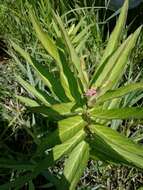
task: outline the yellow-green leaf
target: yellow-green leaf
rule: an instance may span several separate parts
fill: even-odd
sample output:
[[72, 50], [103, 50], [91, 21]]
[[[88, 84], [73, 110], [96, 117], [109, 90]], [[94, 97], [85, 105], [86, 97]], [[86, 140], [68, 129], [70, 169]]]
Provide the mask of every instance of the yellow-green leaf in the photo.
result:
[[29, 10], [29, 15], [35, 31], [37, 35], [38, 39], [39, 39], [43, 46], [52, 57], [59, 63], [60, 63], [60, 59], [59, 55], [58, 50], [54, 42], [49, 36], [46, 32], [43, 31], [43, 30], [39, 24], [39, 21], [38, 23], [37, 19], [32, 10]]
[[[92, 125], [94, 126], [90, 126], [91, 130], [98, 136], [100, 137], [101, 144], [100, 142], [101, 149], [102, 151], [102, 143], [106, 145], [105, 150], [106, 152], [107, 148], [107, 147], [118, 155], [119, 155], [120, 161], [121, 164], [123, 162], [124, 164], [133, 165], [137, 167], [143, 168], [143, 147], [135, 143], [126, 137], [122, 135], [116, 131], [108, 127], [100, 125]], [[105, 154], [104, 152], [100, 152], [100, 148], [99, 150], [100, 154]], [[114, 162], [116, 162], [116, 158], [115, 160], [113, 155]], [[118, 157], [117, 155], [117, 159], [118, 161]], [[112, 153], [110, 152], [109, 152], [110, 154]], [[96, 139], [95, 140], [96, 142]]]
[[80, 59], [75, 51], [75, 49], [74, 49], [69, 37], [67, 32], [65, 28], [64, 27], [64, 26], [60, 17], [53, 12], [54, 17], [60, 28], [61, 32], [66, 44], [68, 51], [70, 55], [71, 60], [74, 66], [77, 70], [79, 75], [79, 78], [81, 81], [85, 91], [86, 91], [87, 87], [87, 82], [84, 76], [83, 72], [87, 72], [85, 71], [83, 71], [81, 66]]
[[90, 111], [91, 117], [93, 119], [98, 119], [96, 118], [103, 119], [111, 120], [116, 119], [142, 119], [143, 117], [143, 108], [135, 107], [128, 107], [126, 108], [120, 108], [108, 109], [110, 110], [106, 109], [101, 109], [95, 108]]
[[127, 16], [128, 8], [128, 2], [129, 4], [128, 0], [125, 0], [123, 7], [122, 7], [120, 15], [115, 27], [113, 31], [110, 36], [109, 40], [104, 53], [101, 63], [103, 63], [107, 58], [109, 56], [115, 51], [119, 44], [121, 40], [121, 38], [123, 34], [123, 32], [122, 34], [125, 25]]
[[84, 140], [84, 139], [86, 135], [84, 130], [83, 129], [81, 130], [70, 139], [59, 145], [57, 145], [52, 149], [53, 155], [54, 160], [57, 160], [62, 156], [66, 154], [71, 152], [74, 147], [83, 140]]
[[33, 26], [38, 38], [47, 52], [55, 59], [57, 64], [59, 68], [60, 74], [60, 80], [67, 96], [70, 100], [73, 100], [73, 98], [70, 92], [69, 86], [66, 77], [63, 72], [63, 69], [59, 54], [58, 49], [56, 45], [52, 39], [50, 38], [48, 34], [44, 32], [39, 23], [36, 17], [33, 12], [33, 11], [30, 10], [29, 13]]
[[58, 122], [58, 127], [55, 131], [48, 135], [48, 137], [43, 138], [40, 143], [38, 152], [42, 152], [47, 149], [56, 145], [56, 144], [60, 144], [65, 142], [66, 141], [70, 139], [77, 133], [82, 129], [83, 129], [86, 124], [80, 116], [76, 116], [72, 117], [62, 120]]
[[53, 94], [57, 96], [61, 101], [66, 102], [70, 100], [66, 97], [64, 89], [61, 84], [59, 79], [58, 79], [50, 72], [49, 71], [47, 67], [42, 65], [41, 64], [36, 62], [37, 61], [33, 61], [28, 53], [28, 52], [25, 51], [19, 46], [13, 42], [11, 42], [12, 45], [15, 50], [16, 51], [33, 67], [37, 73], [41, 78], [45, 85], [48, 86], [48, 87]]
[[65, 183], [67, 184], [67, 189], [71, 190], [75, 190], [77, 184], [82, 174], [83, 173], [86, 166], [87, 162], [89, 158], [89, 146], [85, 141], [81, 141], [83, 142], [79, 143], [71, 153], [65, 163], [64, 174]]
[[50, 106], [50, 104], [45, 96], [37, 89], [33, 86], [31, 85], [27, 82], [23, 80], [20, 76], [16, 76], [17, 81], [27, 90], [29, 94], [31, 94], [37, 98], [37, 99], [41, 101], [41, 103], [47, 106]]
[[100, 75], [101, 72], [105, 66], [108, 60], [112, 55], [118, 47], [118, 46], [120, 43], [122, 35], [122, 32], [124, 28], [126, 21], [127, 14], [128, 10], [128, 0], [125, 0], [124, 6], [122, 8], [119, 18], [113, 31], [111, 34], [107, 45], [105, 51], [101, 60], [101, 62], [95, 72], [93, 76], [93, 78], [91, 82], [92, 85], [97, 80]]
[[35, 107], [39, 106], [39, 103], [36, 101], [32, 99], [26, 97], [20, 96], [16, 96], [17, 99], [21, 101], [20, 102], [24, 103], [25, 105], [31, 107]]
[[107, 92], [103, 95], [98, 98], [97, 100], [97, 104], [103, 103], [103, 102], [111, 100], [115, 98], [118, 98], [126, 95], [127, 94], [131, 93], [131, 92], [139, 90], [143, 90], [143, 84], [142, 82], [140, 83], [129, 84], [123, 87], [118, 88], [115, 90], [111, 90]]

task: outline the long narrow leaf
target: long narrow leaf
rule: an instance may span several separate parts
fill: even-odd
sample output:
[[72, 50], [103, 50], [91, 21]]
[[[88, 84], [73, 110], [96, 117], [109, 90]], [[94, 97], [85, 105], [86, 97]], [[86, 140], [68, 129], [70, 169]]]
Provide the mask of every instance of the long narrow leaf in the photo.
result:
[[17, 170], [24, 170], [22, 169], [27, 170], [32, 170], [37, 166], [35, 164], [28, 162], [23, 161], [19, 161], [11, 159], [4, 158], [0, 158], [0, 168], [9, 168]]
[[102, 65], [97, 68], [97, 70], [96, 75], [93, 75], [92, 83], [95, 82], [92, 86], [101, 87], [106, 84], [111, 73], [113, 68], [114, 68], [117, 63], [118, 60], [122, 55], [124, 51], [127, 47], [127, 45], [128, 45], [132, 35], [130, 35], [117, 50], [110, 56], [105, 61]]
[[97, 99], [97, 105], [98, 103], [102, 103], [104, 102], [112, 99], [121, 97], [127, 95], [125, 94], [129, 94], [129, 93], [134, 91], [141, 90], [143, 89], [143, 83], [136, 83], [134, 84], [129, 84], [123, 87], [117, 88], [119, 89], [109, 91], [103, 95], [101, 96]]
[[16, 76], [17, 80], [28, 92], [29, 93], [33, 95], [43, 103], [44, 105], [49, 106], [50, 106], [50, 104], [45, 96], [34, 87], [27, 82], [23, 80], [20, 76]]
[[55, 120], [55, 121], [59, 120], [60, 115], [62, 119], [62, 116], [67, 116], [78, 115], [76, 114], [81, 113], [82, 109], [78, 107], [74, 106], [76, 105], [74, 104], [70, 102], [71, 103], [67, 103], [55, 104], [48, 107], [49, 106], [40, 106], [31, 108], [32, 111], [37, 112], [38, 112], [45, 115], [46, 116]]
[[[86, 166], [87, 162], [89, 158], [89, 146], [86, 142], [82, 141], [71, 153], [69, 157], [65, 163], [64, 174], [65, 182], [67, 185], [69, 190], [74, 190]], [[62, 189], [66, 189], [65, 187]]]
[[24, 103], [25, 105], [30, 107], [34, 107], [41, 106], [37, 103], [39, 102], [36, 102], [36, 101], [26, 97], [20, 96], [16, 96], [17, 99], [21, 101], [20, 102]]
[[125, 67], [127, 64], [127, 62], [132, 51], [135, 46], [140, 33], [142, 28], [142, 26], [140, 27], [135, 31], [126, 47], [125, 51], [123, 51], [122, 55], [118, 60], [110, 75], [107, 80], [111, 81], [113, 82], [109, 83], [108, 84], [105, 91], [112, 88], [116, 85], [123, 75], [125, 71]]
[[67, 32], [64, 27], [60, 17], [53, 12], [54, 17], [59, 26], [65, 41], [67, 47], [70, 55], [71, 60], [74, 66], [77, 70], [79, 75], [80, 80], [82, 81], [82, 85], [83, 85], [85, 92], [87, 88], [87, 82], [85, 78], [84, 77], [83, 72], [86, 72], [84, 71], [83, 71], [80, 63], [80, 59], [76, 53], [72, 45]]
[[58, 123], [58, 128], [53, 132], [46, 137], [42, 139], [37, 152], [42, 152], [47, 149], [56, 145], [64, 142], [68, 140], [73, 137], [76, 133], [82, 129], [83, 129], [86, 124], [82, 119], [80, 116], [76, 116], [66, 119], [63, 120]]
[[84, 102], [82, 95], [79, 88], [78, 82], [75, 77], [74, 74], [74, 72], [72, 72], [69, 66], [70, 65], [68, 65], [63, 53], [61, 51], [60, 56], [61, 54], [61, 59], [63, 67], [63, 71], [67, 79], [69, 86], [70, 91], [72, 96], [77, 104], [82, 106]]
[[86, 131], [82, 130], [80, 131], [74, 136], [70, 139], [64, 142], [63, 144], [57, 145], [52, 149], [53, 153], [53, 156], [54, 160], [57, 160], [62, 156], [66, 154], [71, 152], [74, 147], [83, 140], [84, 140], [85, 136], [85, 132]]
[[[105, 126], [99, 125], [93, 125], [95, 126], [91, 126], [91, 128], [95, 134], [97, 134], [103, 141], [108, 146], [114, 151], [126, 160], [130, 165], [134, 165], [134, 166], [143, 168], [143, 147], [135, 143], [126, 137], [120, 134], [116, 131], [112, 129]], [[102, 143], [101, 145], [101, 150], [102, 148]]]
[[118, 46], [120, 42], [122, 34], [122, 32], [124, 28], [126, 21], [127, 14], [128, 8], [128, 0], [126, 0], [120, 14], [119, 18], [113, 31], [111, 35], [104, 53], [100, 64], [99, 65], [99, 66], [95, 72], [93, 76], [93, 78], [91, 82], [92, 85], [97, 79], [100, 75], [101, 72], [104, 68], [107, 62], [107, 61], [112, 54], [114, 53]]
[[56, 45], [52, 39], [48, 36], [48, 34], [43, 31], [36, 17], [33, 12], [33, 11], [30, 10], [29, 13], [31, 20], [32, 23], [38, 38], [47, 52], [55, 59], [57, 64], [59, 68], [60, 74], [60, 78], [61, 82], [66, 94], [69, 99], [73, 100], [73, 97], [71, 95], [68, 84], [67, 80], [63, 72], [63, 69], [59, 54], [58, 49]]
[[19, 46], [13, 42], [11, 42], [11, 43], [13, 47], [27, 62], [34, 68], [37, 73], [41, 78], [43, 80], [44, 84], [48, 86], [48, 87], [60, 100], [64, 102], [68, 101], [68, 99], [65, 94], [64, 90], [60, 82], [53, 74], [49, 72], [48, 68], [45, 67], [47, 66], [44, 66], [39, 63], [36, 63], [38, 62], [32, 60], [29, 54], [25, 51]]
[[123, 7], [122, 7], [120, 15], [115, 27], [112, 33], [111, 34], [106, 48], [101, 62], [102, 64], [106, 59], [106, 58], [114, 52], [118, 46], [121, 40], [121, 38], [123, 34], [123, 32], [122, 34], [126, 21], [128, 9], [128, 6], [129, 0], [125, 0]]
[[94, 120], [95, 118], [104, 119], [110, 120], [117, 119], [142, 119], [143, 117], [143, 108], [135, 107], [130, 107], [132, 108], [128, 108], [112, 109], [108, 109], [110, 110], [106, 109], [105, 110], [103, 109], [96, 109], [96, 108], [91, 111], [91, 116]]
[[43, 31], [37, 20], [37, 19], [32, 10], [29, 10], [29, 15], [34, 28], [38, 38], [42, 44], [43, 46], [47, 51], [57, 62], [58, 63], [60, 63], [60, 59], [59, 55], [58, 50], [53, 40], [49, 37], [47, 33]]

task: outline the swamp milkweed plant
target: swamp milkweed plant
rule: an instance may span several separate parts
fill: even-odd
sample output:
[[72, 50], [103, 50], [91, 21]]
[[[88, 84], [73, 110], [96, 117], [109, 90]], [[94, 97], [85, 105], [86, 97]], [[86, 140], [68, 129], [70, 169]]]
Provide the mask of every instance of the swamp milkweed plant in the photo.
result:
[[142, 28], [141, 26], [133, 33], [128, 36], [127, 39], [123, 39], [123, 31], [125, 26], [128, 8], [128, 0], [125, 1], [115, 27], [111, 34], [99, 65], [94, 72], [92, 76], [89, 76], [85, 66], [81, 66], [81, 60], [76, 50], [73, 45], [66, 29], [59, 15], [52, 11], [52, 19], [56, 30], [55, 35], [58, 35], [53, 40], [50, 34], [46, 33], [42, 28], [40, 23], [35, 15], [34, 11], [30, 9], [29, 14], [32, 25], [36, 35], [41, 44], [48, 54], [53, 60], [57, 68], [56, 74], [50, 71], [46, 65], [39, 63], [24, 50], [12, 41], [11, 43], [13, 48], [17, 52], [30, 64], [41, 79], [48, 90], [48, 94], [43, 93], [37, 88], [17, 75], [17, 80], [35, 99], [21, 96], [16, 96], [20, 101], [30, 108], [31, 111], [41, 114], [57, 124], [56, 129], [46, 136], [39, 138], [40, 143], [37, 146], [37, 150], [31, 162], [29, 160], [29, 167], [25, 168], [29, 172], [14, 181], [10, 186], [14, 187], [17, 185], [21, 186], [36, 177], [42, 171], [53, 165], [58, 160], [65, 156], [64, 170], [60, 180], [55, 182], [57, 189], [74, 190], [90, 158], [113, 164], [122, 164], [137, 167], [143, 169], [143, 147], [116, 131], [110, 127], [112, 121], [118, 119], [122, 120], [127, 119], [143, 119], [143, 108], [135, 107], [125, 107], [117, 106], [118, 102], [126, 95], [134, 91], [143, 90], [143, 82], [133, 83], [118, 87], [121, 79], [126, 70], [127, 63], [132, 51], [135, 47]]

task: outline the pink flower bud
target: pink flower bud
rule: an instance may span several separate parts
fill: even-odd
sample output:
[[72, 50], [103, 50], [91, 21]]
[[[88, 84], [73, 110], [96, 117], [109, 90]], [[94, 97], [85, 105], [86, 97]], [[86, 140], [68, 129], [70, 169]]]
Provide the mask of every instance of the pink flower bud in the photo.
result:
[[97, 92], [96, 88], [91, 88], [90, 90], [89, 88], [85, 94], [85, 96], [87, 96], [91, 97], [96, 95], [97, 93]]

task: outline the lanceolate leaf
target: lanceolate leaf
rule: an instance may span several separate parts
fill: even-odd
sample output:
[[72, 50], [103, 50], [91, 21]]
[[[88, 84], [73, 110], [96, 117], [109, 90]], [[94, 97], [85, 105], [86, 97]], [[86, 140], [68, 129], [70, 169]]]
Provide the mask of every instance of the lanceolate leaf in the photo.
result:
[[11, 42], [12, 45], [15, 50], [34, 68], [37, 73], [41, 78], [45, 85], [49, 86], [48, 87], [51, 91], [52, 92], [62, 101], [64, 102], [68, 101], [68, 99], [65, 94], [64, 90], [60, 82], [53, 74], [49, 72], [48, 68], [45, 67], [47, 66], [44, 66], [39, 63], [36, 63], [38, 62], [32, 60], [29, 54], [16, 44], [13, 42]]
[[111, 100], [115, 98], [117, 98], [127, 95], [125, 94], [129, 94], [131, 92], [139, 90], [143, 90], [143, 83], [136, 83], [132, 84], [129, 84], [123, 87], [121, 87], [115, 90], [111, 90], [106, 93], [98, 98], [97, 100], [97, 104], [102, 103], [106, 101]]
[[[103, 90], [101, 90], [105, 92], [108, 90], [113, 88], [118, 82], [121, 78], [125, 70], [125, 66], [127, 65], [127, 62], [129, 58], [130, 54], [133, 49], [135, 45], [139, 35], [142, 27], [140, 27], [133, 33], [135, 34], [130, 35], [127, 40], [123, 43], [111, 57], [109, 57], [109, 59], [106, 64], [106, 66], [105, 66], [100, 74], [100, 76], [95, 82], [94, 86], [103, 88]], [[93, 80], [95, 79], [94, 77]]]
[[87, 82], [85, 78], [81, 67], [80, 60], [80, 59], [76, 53], [72, 45], [67, 32], [63, 25], [63, 24], [60, 17], [53, 12], [54, 17], [59, 26], [61, 31], [67, 47], [70, 55], [71, 60], [74, 66], [77, 70], [79, 75], [80, 80], [82, 81], [82, 85], [83, 85], [85, 92], [87, 88]]
[[81, 141], [83, 142], [79, 143], [71, 153], [69, 156], [69, 157], [65, 163], [64, 174], [65, 184], [67, 185], [67, 189], [65, 185], [62, 189], [76, 190], [75, 189], [75, 188], [85, 168], [88, 160], [89, 158], [89, 146], [85, 141]]
[[[59, 79], [51, 73], [49, 71], [47, 67], [46, 69], [46, 67], [35, 62], [33, 64], [35, 68], [39, 73], [39, 74], [41, 77], [44, 83], [47, 84], [47, 85], [51, 91], [52, 92], [57, 96], [60, 101], [65, 102], [69, 102], [69, 100], [66, 95], [65, 90], [62, 85]], [[49, 82], [49, 86], [48, 84]]]
[[29, 171], [34, 169], [36, 166], [36, 165], [30, 162], [20, 161], [15, 160], [11, 159], [4, 158], [0, 158], [0, 168], [9, 168], [17, 170], [24, 170], [22, 169], [26, 170], [30, 170]]
[[[121, 163], [126, 163], [124, 161], [125, 159], [127, 163], [134, 166], [143, 168], [143, 147], [136, 144], [126, 137], [120, 134], [116, 131], [110, 128], [100, 125], [95, 125], [90, 127], [93, 132], [94, 133], [98, 136], [99, 136], [101, 142], [100, 146], [102, 151], [102, 141], [103, 143], [103, 147], [105, 144], [105, 147], [109, 147], [111, 151], [116, 153], [121, 156], [114, 158], [113, 154], [112, 154], [114, 161], [115, 162], [116, 162], [116, 158], [120, 158]], [[103, 154], [103, 158], [104, 157], [104, 153], [103, 152], [101, 153], [100, 151], [100, 154]], [[108, 148], [107, 150], [109, 150]], [[122, 159], [123, 157], [123, 161]], [[105, 149], [106, 151], [106, 148]], [[110, 153], [111, 155], [111, 152]]]
[[[107, 91], [112, 89], [116, 87], [114, 86], [117, 86], [119, 81], [123, 75], [130, 55], [136, 43], [138, 37], [140, 33], [142, 27], [139, 27], [134, 33], [134, 34], [129, 37], [126, 41], [125, 47], [122, 49], [121, 53], [115, 60], [113, 59], [113, 63], [112, 62], [110, 63], [109, 61], [109, 69], [114, 62], [114, 66], [109, 73], [106, 74], [106, 70], [108, 70], [108, 68], [105, 68], [107, 69], [102, 71], [104, 72], [100, 74], [99, 80], [97, 79], [96, 83], [95, 81], [95, 85], [97, 88], [99, 84], [101, 91], [100, 93], [103, 94]], [[119, 47], [117, 51], [111, 56], [111, 61], [113, 57], [114, 59], [114, 57], [118, 51], [118, 50], [123, 46]], [[103, 78], [104, 75], [107, 77]], [[104, 74], [103, 77], [102, 74]], [[94, 98], [95, 97], [91, 98], [94, 99]], [[94, 102], [93, 99], [92, 102]], [[109, 60], [110, 62], [110, 57]], [[107, 64], [106, 66], [108, 66]]]
[[[95, 82], [92, 86], [101, 87], [106, 84], [109, 80], [109, 76], [112, 71], [112, 70], [115, 66], [118, 60], [122, 55], [124, 51], [127, 47], [127, 45], [129, 42], [131, 38], [131, 34], [123, 43], [112, 55], [108, 57], [102, 65], [97, 68], [97, 72], [93, 75], [92, 83]], [[110, 82], [112, 82], [111, 80]]]
[[42, 94], [40, 94], [42, 93], [37, 90], [39, 89], [37, 89], [31, 85], [27, 82], [23, 80], [20, 76], [16, 76], [16, 77], [18, 81], [29, 93], [33, 95], [45, 105], [47, 106], [51, 106], [50, 105], [46, 97]]
[[105, 66], [108, 59], [113, 53], [117, 48], [120, 42], [122, 36], [122, 32], [124, 28], [126, 20], [128, 8], [128, 0], [126, 0], [123, 7], [121, 11], [121, 13], [114, 29], [109, 39], [107, 46], [103, 55], [103, 57], [100, 64], [99, 65], [99, 66], [95, 72], [93, 76], [94, 76], [92, 81], [91, 82], [92, 85], [97, 79], [100, 75], [101, 72]]
[[63, 67], [63, 71], [67, 79], [69, 86], [70, 91], [72, 96], [77, 104], [79, 105], [83, 105], [84, 101], [80, 91], [78, 83], [75, 77], [73, 72], [71, 70], [68, 64], [67, 65], [67, 60], [65, 58], [63, 53], [61, 51], [60, 56], [61, 54], [61, 59]]
[[57, 145], [52, 149], [53, 155], [54, 160], [57, 160], [62, 156], [66, 154], [71, 152], [74, 147], [83, 140], [84, 140], [84, 139], [86, 135], [84, 130], [80, 130], [77, 134], [70, 139], [64, 142], [63, 144]]
[[17, 96], [15, 97], [27, 106], [31, 107], [35, 107], [39, 106], [38, 102], [36, 102], [36, 101], [26, 97], [21, 96]]
[[[120, 108], [122, 99], [121, 97], [133, 91], [142, 90], [143, 83], [131, 84], [114, 90], [119, 85], [119, 81], [122, 77], [130, 55], [135, 45], [142, 27], [139, 28], [125, 40], [122, 39], [122, 32], [124, 28], [128, 6], [128, 0], [125, 0], [124, 6], [122, 10], [116, 26], [111, 35], [100, 64], [97, 69], [90, 83], [86, 70], [86, 64], [78, 56], [76, 51], [83, 45], [89, 34], [86, 34], [87, 28], [80, 32], [79, 29], [81, 22], [77, 27], [71, 26], [69, 33], [71, 36], [72, 32], [78, 34], [74, 39], [73, 35], [70, 39], [67, 31], [64, 26], [60, 17], [53, 12], [54, 19], [53, 26], [57, 35], [57, 42], [54, 41], [55, 36], [51, 33], [52, 39], [42, 28], [33, 11], [29, 11], [30, 18], [37, 36], [44, 48], [53, 59], [57, 65], [58, 75], [49, 70], [44, 64], [40, 64], [30, 57], [30, 55], [14, 43], [12, 43], [15, 50], [20, 53], [23, 58], [31, 65], [41, 78], [44, 83], [48, 88], [48, 93], [33, 86], [18, 76], [17, 79], [22, 86], [30, 93], [32, 99], [26, 98], [18, 95], [17, 98], [28, 106], [33, 111], [42, 114], [48, 119], [50, 127], [53, 127], [53, 130], [48, 130], [38, 136], [38, 143], [36, 140], [37, 150], [32, 158], [35, 162], [24, 162], [7, 159], [0, 159], [0, 167], [4, 168], [13, 169], [24, 172], [21, 177], [13, 179], [10, 183], [0, 186], [0, 189], [21, 189], [23, 185], [32, 184], [32, 179], [51, 166], [59, 159], [65, 156], [66, 158], [65, 166], [61, 180], [61, 184], [56, 179], [56, 188], [60, 190], [75, 190], [78, 182], [85, 168], [89, 158], [89, 151], [94, 158], [107, 162], [118, 164], [122, 164], [139, 167], [143, 169], [143, 146], [139, 145], [112, 129], [114, 122], [118, 119], [143, 119], [143, 108], [135, 107]], [[85, 34], [85, 38], [80, 44], [79, 42]], [[110, 124], [110, 127], [104, 126], [102, 123]], [[30, 73], [30, 79], [33, 80], [32, 73]], [[77, 47], [74, 49], [72, 42]], [[54, 183], [54, 178], [49, 182]], [[62, 41], [63, 36], [64, 42]]]
[[92, 120], [93, 119], [98, 119], [96, 118], [103, 119], [111, 120], [116, 119], [142, 119], [143, 117], [143, 108], [135, 107], [130, 107], [132, 108], [128, 108], [112, 109], [96, 109], [96, 108], [94, 109], [90, 112]]
[[90, 154], [91, 158], [99, 161], [100, 160], [106, 162], [108, 162], [116, 164], [129, 164], [126, 159], [113, 149], [112, 148], [106, 141], [94, 132], [92, 139], [88, 139], [87, 141], [89, 142], [90, 148]]
[[65, 90], [65, 92], [68, 98], [72, 100], [73, 100], [73, 99], [70, 92], [67, 80], [63, 72], [62, 64], [60, 58], [58, 50], [56, 45], [53, 41], [48, 35], [48, 34], [43, 31], [40, 25], [37, 20], [37, 19], [32, 11], [29, 11], [29, 14], [34, 28], [38, 38], [47, 52], [55, 59], [57, 64], [59, 68], [60, 74], [60, 78], [62, 85]]
[[53, 165], [54, 163], [53, 157], [54, 156], [50, 155], [44, 159], [39, 161], [40, 162], [37, 162], [35, 167], [31, 173], [29, 173], [29, 172], [23, 175], [16, 177], [15, 180], [14, 180], [2, 185], [0, 185], [0, 189], [6, 190], [11, 189], [19, 190], [22, 187], [28, 182], [34, 178], [36, 178], [39, 173], [43, 171], [43, 170], [48, 168], [48, 167]]
[[41, 140], [41, 145], [40, 143], [38, 152], [42, 152], [47, 149], [56, 145], [57, 144], [63, 143], [68, 140], [72, 138], [76, 133], [82, 129], [83, 129], [86, 124], [80, 116], [75, 116], [70, 118], [62, 120], [63, 121], [58, 122], [58, 128], [53, 132], [46, 137]]
[[58, 63], [60, 63], [60, 59], [59, 55], [58, 50], [53, 40], [49, 37], [47, 33], [43, 31], [37, 20], [36, 16], [34, 15], [33, 11], [29, 10], [29, 13], [31, 21], [33, 25], [33, 26], [38, 38], [42, 44], [43, 46], [47, 51], [57, 62]]
[[140, 27], [135, 31], [125, 49], [125, 51], [123, 51], [122, 56], [120, 56], [117, 62], [110, 75], [108, 79], [109, 81], [113, 81], [112, 82], [108, 84], [105, 91], [114, 87], [119, 81], [123, 75], [125, 71], [125, 67], [127, 64], [127, 62], [132, 51], [136, 44], [137, 40], [142, 28], [142, 26]]
[[71, 103], [65, 103], [52, 105], [48, 107], [49, 106], [40, 106], [31, 108], [31, 111], [35, 112], [40, 113], [46, 116], [50, 119], [57, 121], [66, 117], [72, 116], [82, 112], [81, 111], [82, 109], [75, 106], [75, 104], [70, 102]]
[[90, 25], [84, 29], [76, 36], [75, 37], [72, 41], [73, 45], [75, 43], [78, 43], [83, 40], [85, 36], [89, 33], [90, 33], [90, 29], [92, 25]]
[[106, 59], [106, 58], [114, 52], [118, 46], [121, 40], [123, 33], [122, 34], [126, 21], [126, 20], [128, 9], [128, 0], [125, 0], [124, 6], [122, 7], [120, 15], [115, 27], [112, 33], [111, 34], [106, 48], [101, 62], [102, 64]]

